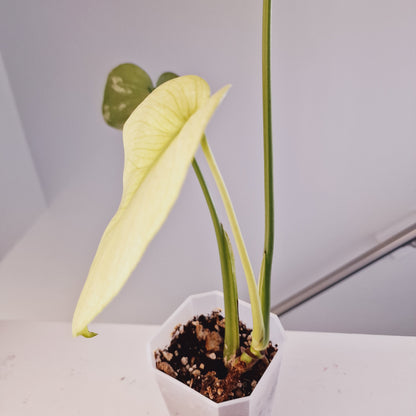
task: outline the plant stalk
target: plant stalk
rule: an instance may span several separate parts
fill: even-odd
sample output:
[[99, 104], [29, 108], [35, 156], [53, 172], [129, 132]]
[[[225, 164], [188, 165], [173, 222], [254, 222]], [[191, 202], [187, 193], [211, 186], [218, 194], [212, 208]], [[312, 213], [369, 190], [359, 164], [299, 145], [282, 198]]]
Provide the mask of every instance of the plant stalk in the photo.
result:
[[272, 124], [271, 105], [271, 61], [270, 57], [271, 9], [271, 0], [263, 0], [262, 46], [262, 79], [263, 101], [263, 117], [264, 171], [265, 211], [265, 235], [262, 268], [259, 281], [259, 291], [265, 330], [265, 335], [263, 347], [266, 348], [269, 338], [270, 293], [272, 264], [274, 245], [274, 197], [273, 174]]

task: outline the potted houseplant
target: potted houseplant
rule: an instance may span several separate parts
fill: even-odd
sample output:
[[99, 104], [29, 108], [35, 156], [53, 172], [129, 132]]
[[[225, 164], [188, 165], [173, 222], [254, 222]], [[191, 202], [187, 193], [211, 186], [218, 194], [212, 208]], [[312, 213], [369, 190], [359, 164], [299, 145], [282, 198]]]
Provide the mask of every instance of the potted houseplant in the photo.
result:
[[[170, 72], [163, 73], [154, 86], [151, 79], [144, 70], [134, 64], [122, 64], [111, 71], [108, 77], [103, 100], [103, 117], [109, 125], [123, 130], [125, 157], [122, 198], [119, 208], [104, 232], [74, 313], [73, 334], [91, 337], [97, 335], [88, 329], [88, 325], [119, 292], [141, 258], [146, 248], [167, 217], [179, 193], [188, 169], [192, 165], [203, 191], [215, 230], [219, 253], [223, 283], [223, 299], [218, 293], [211, 293], [186, 300], [150, 344], [153, 364], [163, 392], [167, 385], [173, 385], [177, 397], [191, 390], [198, 405], [191, 405], [190, 410], [179, 410], [176, 403], [167, 402], [172, 414], [270, 414], [270, 396], [275, 388], [284, 334], [282, 328], [276, 317], [270, 315], [270, 284], [274, 237], [273, 174], [272, 153], [270, 77], [270, 34], [271, 0], [263, 0], [263, 90], [265, 201], [265, 241], [261, 270], [257, 283], [246, 249], [230, 197], [204, 132], [212, 115], [228, 91], [228, 85], [211, 96], [208, 84], [198, 76], [178, 76]], [[194, 156], [200, 144], [222, 199], [248, 284], [251, 306], [240, 302], [239, 309], [232, 245], [218, 215], [203, 175]], [[200, 356], [180, 355], [185, 335], [194, 337], [193, 351], [200, 350]], [[170, 346], [167, 336], [177, 324], [183, 324], [176, 328]], [[198, 388], [204, 394], [198, 397], [187, 385]], [[218, 312], [211, 310], [223, 305], [225, 318]], [[250, 327], [252, 331], [239, 321], [239, 316]], [[173, 379], [182, 377], [183, 384]], [[184, 320], [183, 311], [189, 314]]]

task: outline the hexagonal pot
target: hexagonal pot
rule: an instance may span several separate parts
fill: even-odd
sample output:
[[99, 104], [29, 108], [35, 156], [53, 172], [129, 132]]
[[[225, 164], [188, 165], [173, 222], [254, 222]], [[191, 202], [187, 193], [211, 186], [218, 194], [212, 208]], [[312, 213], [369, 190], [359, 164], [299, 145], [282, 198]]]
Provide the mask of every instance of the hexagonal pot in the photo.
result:
[[[216, 308], [224, 309], [223, 294], [216, 291], [189, 296], [160, 328], [158, 332], [148, 343], [148, 359], [161, 392], [171, 416], [266, 416], [271, 415], [274, 396], [277, 385], [285, 339], [284, 329], [276, 315], [270, 313], [270, 338], [273, 344], [278, 344], [278, 351], [261, 378], [250, 396], [231, 400], [221, 403], [216, 403], [179, 381], [158, 370], [155, 363], [154, 353], [155, 349], [162, 349], [170, 344], [173, 329], [179, 324], [185, 324], [196, 315], [209, 314]], [[239, 301], [239, 317], [250, 329], [252, 325], [251, 306], [243, 301]]]

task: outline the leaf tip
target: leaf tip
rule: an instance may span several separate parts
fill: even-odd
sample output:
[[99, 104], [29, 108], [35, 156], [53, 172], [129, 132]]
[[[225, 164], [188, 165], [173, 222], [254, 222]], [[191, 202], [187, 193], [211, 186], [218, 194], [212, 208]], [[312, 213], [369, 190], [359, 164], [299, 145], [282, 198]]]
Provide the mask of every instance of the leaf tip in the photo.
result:
[[73, 330], [73, 336], [76, 337], [80, 335], [86, 338], [92, 338], [98, 335], [97, 333], [89, 331], [87, 326], [85, 328], [79, 331]]
[[226, 84], [225, 86], [221, 88], [221, 91], [223, 91], [223, 94], [226, 95], [231, 87], [232, 87], [232, 84]]
[[231, 84], [227, 84], [215, 93], [212, 97], [216, 97], [218, 101], [217, 100], [218, 105], [221, 103], [228, 93], [229, 89], [231, 88]]

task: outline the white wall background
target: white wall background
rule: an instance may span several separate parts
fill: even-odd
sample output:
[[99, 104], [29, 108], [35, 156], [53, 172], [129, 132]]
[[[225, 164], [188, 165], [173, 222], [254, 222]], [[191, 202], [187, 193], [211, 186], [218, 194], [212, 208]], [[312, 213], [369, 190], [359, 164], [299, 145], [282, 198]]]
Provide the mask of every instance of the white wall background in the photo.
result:
[[[98, 0], [57, 2], [50, 0], [26, 2], [3, 0], [0, 4], [0, 46], [26, 136], [50, 208], [0, 264], [0, 318], [69, 319], [103, 229], [117, 206], [121, 191], [122, 153], [120, 133], [104, 125], [99, 111], [107, 71], [121, 62], [134, 62], [144, 67], [155, 80], [166, 69], [182, 74], [195, 73], [205, 77], [214, 90], [229, 82], [234, 86], [209, 127], [208, 135], [233, 199], [255, 270], [259, 270], [263, 240], [260, 48], [261, 4], [244, 0], [197, 2], [189, 0], [119, 1]], [[274, 1], [273, 44], [273, 82], [276, 167], [277, 236], [273, 294], [275, 303], [375, 244], [375, 235], [413, 213], [416, 208], [415, 162], [416, 58], [416, 3], [412, 0], [321, 0], [313, 1]], [[195, 178], [190, 174], [176, 206], [123, 292], [101, 316], [102, 321], [160, 322], [186, 294], [220, 287], [219, 267], [210, 219]], [[366, 314], [365, 301], [359, 311], [352, 307], [343, 314], [362, 332], [374, 329], [374, 319]], [[407, 280], [395, 276], [394, 285], [407, 293], [416, 293], [412, 262], [406, 268]], [[383, 279], [374, 282], [384, 294], [390, 290], [392, 271], [385, 269]], [[416, 330], [414, 306], [405, 324], [398, 314], [397, 327]], [[322, 304], [327, 314], [340, 310], [337, 296]], [[332, 330], [354, 330], [354, 325], [345, 327], [340, 317], [339, 324], [326, 327]], [[239, 276], [241, 298], [248, 298], [240, 267]], [[311, 328], [307, 313], [295, 325]], [[386, 309], [382, 295], [374, 301], [378, 310]], [[347, 304], [355, 291], [340, 291]]]
[[0, 53], [0, 187], [0, 260], [25, 233], [27, 229], [46, 207], [46, 203], [40, 183], [21, 124], [2, 58]]

